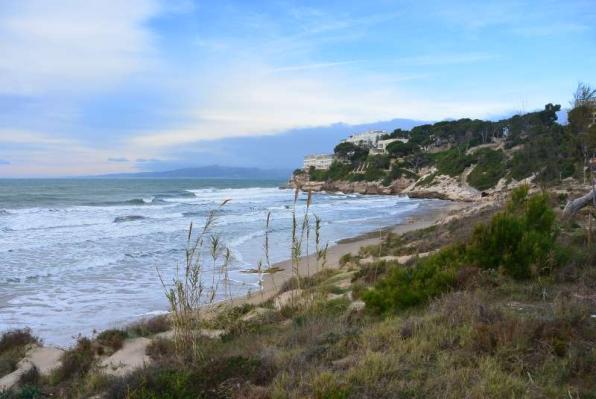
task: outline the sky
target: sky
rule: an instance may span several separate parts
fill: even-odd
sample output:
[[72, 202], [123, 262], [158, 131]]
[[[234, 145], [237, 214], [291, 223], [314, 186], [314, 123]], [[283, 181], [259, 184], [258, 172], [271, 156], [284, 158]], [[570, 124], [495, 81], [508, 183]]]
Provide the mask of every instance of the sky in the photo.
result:
[[596, 84], [596, 0], [457, 1], [331, 0], [326, 1], [252, 0], [1, 0], [0, 5], [0, 177], [69, 176], [154, 170], [212, 164], [282, 168], [296, 168], [303, 151], [319, 152], [331, 133], [348, 135], [360, 125], [399, 118], [416, 121], [435, 121], [459, 117], [490, 118], [538, 109], [550, 101], [566, 107], [578, 80]]

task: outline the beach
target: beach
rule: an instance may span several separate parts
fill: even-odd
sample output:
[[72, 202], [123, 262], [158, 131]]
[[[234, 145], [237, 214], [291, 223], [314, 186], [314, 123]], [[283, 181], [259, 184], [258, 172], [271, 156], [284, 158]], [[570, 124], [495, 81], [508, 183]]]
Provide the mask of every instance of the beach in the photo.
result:
[[[232, 260], [229, 269], [230, 293], [220, 292], [215, 300], [222, 301], [230, 295], [241, 299], [250, 291], [253, 295], [261, 289], [269, 292], [272, 286], [286, 280], [290, 273], [292, 211], [300, 221], [307, 207], [307, 193], [301, 193], [294, 204], [294, 190], [280, 189], [275, 181], [113, 179], [91, 180], [56, 180], [5, 180], [0, 187], [0, 285], [0, 323], [5, 329], [29, 327], [48, 344], [66, 347], [74, 344], [76, 335], [91, 336], [93, 332], [124, 326], [132, 322], [166, 312], [168, 306], [157, 271], [170, 283], [175, 276], [177, 264], [183, 261], [189, 224], [200, 227], [209, 213], [215, 209], [218, 217], [212, 231], [231, 252]], [[309, 210], [311, 218], [310, 253], [314, 252], [314, 214], [321, 219], [320, 244], [330, 243], [326, 263], [333, 268], [343, 253], [357, 250], [360, 245], [371, 243], [388, 229], [416, 228], [419, 222], [452, 203], [438, 200], [416, 199], [393, 195], [365, 195], [330, 192], [313, 194]], [[269, 259], [280, 272], [266, 275], [261, 286], [258, 274], [246, 272], [265, 260], [265, 230], [269, 231]], [[304, 259], [301, 274], [306, 275], [316, 272], [316, 261], [312, 256]], [[204, 280], [211, 280], [211, 266], [207, 266]], [[204, 247], [203, 255], [210, 260], [208, 250]], [[267, 230], [265, 224], [269, 214], [271, 222]], [[219, 207], [224, 200], [230, 200], [225, 206]]]
[[[376, 231], [370, 232], [341, 240], [335, 245], [329, 247], [327, 251], [325, 267], [334, 269], [340, 267], [340, 258], [347, 254], [357, 255], [361, 247], [379, 244], [383, 238], [390, 232], [398, 235], [413, 231], [427, 228], [438, 223], [471, 206], [470, 203], [460, 202], [445, 202], [443, 206], [414, 214], [408, 217], [404, 222]], [[234, 298], [228, 302], [219, 303], [226, 305], [230, 304], [237, 305], [244, 303], [257, 304], [275, 296], [282, 285], [294, 276], [292, 259], [275, 263], [271, 266], [276, 272], [263, 274], [262, 290], [254, 292], [242, 297]], [[316, 254], [299, 257], [296, 269], [301, 277], [313, 275], [322, 269], [322, 265], [317, 263]]]

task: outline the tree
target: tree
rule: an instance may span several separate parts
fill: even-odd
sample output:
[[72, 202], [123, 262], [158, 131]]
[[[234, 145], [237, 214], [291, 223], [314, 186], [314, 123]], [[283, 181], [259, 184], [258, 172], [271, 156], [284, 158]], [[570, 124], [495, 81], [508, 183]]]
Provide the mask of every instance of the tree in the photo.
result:
[[368, 155], [368, 150], [360, 147], [352, 143], [348, 142], [343, 142], [334, 147], [334, 152], [337, 157], [347, 159], [353, 162], [365, 160]]
[[569, 125], [577, 135], [580, 144], [581, 150], [584, 160], [584, 183], [586, 180], [586, 170], [588, 167], [589, 159], [595, 155], [596, 151], [596, 132], [593, 125], [591, 126], [593, 112], [596, 112], [596, 89], [587, 84], [580, 82], [574, 94], [571, 102], [573, 109], [569, 111], [568, 115]]
[[409, 142], [404, 143], [399, 141], [391, 143], [387, 146], [387, 150], [391, 155], [399, 157], [403, 157], [412, 153], [419, 148], [416, 144]]
[[576, 108], [588, 105], [592, 102], [596, 100], [596, 88], [593, 88], [589, 85], [583, 82], [579, 82], [575, 92], [573, 95], [573, 99], [571, 103], [572, 107]]

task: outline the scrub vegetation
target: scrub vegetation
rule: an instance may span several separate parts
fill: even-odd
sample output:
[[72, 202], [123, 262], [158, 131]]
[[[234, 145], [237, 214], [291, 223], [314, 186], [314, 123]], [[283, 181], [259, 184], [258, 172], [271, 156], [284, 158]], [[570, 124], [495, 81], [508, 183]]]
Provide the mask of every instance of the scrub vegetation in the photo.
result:
[[[217, 337], [195, 334], [190, 348], [167, 337], [154, 339], [147, 352], [153, 362], [123, 377], [108, 377], [97, 367], [97, 344], [116, 349], [123, 334], [112, 331], [100, 334], [95, 340], [82, 339], [64, 355], [62, 367], [51, 375], [6, 394], [3, 398], [56, 397], [157, 398], [319, 398], [469, 397], [473, 398], [552, 397], [590, 398], [596, 390], [596, 323], [592, 316], [596, 286], [595, 251], [582, 215], [566, 221], [559, 218], [559, 198], [540, 192], [530, 194], [526, 186], [514, 191], [506, 205], [476, 212], [469, 216], [399, 236], [388, 233], [380, 244], [362, 248], [358, 254], [345, 255], [337, 268], [327, 268], [311, 276], [296, 276], [279, 287], [280, 296], [260, 303], [224, 307], [212, 317], [200, 317], [200, 329], [224, 331]], [[129, 338], [137, 331], [162, 330], [137, 325], [125, 332]], [[296, 240], [300, 238], [304, 215], [296, 218]], [[200, 356], [193, 356], [192, 347], [200, 348]], [[290, 299], [282, 303], [278, 298], [284, 296]]]

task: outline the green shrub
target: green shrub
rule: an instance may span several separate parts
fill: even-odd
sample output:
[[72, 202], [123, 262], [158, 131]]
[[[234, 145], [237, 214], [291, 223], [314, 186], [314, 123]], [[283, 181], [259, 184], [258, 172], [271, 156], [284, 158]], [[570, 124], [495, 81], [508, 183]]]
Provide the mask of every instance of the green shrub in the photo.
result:
[[309, 179], [312, 181], [326, 181], [327, 179], [327, 171], [325, 170], [316, 169], [313, 167], [311, 167], [308, 173], [309, 173]]
[[468, 183], [473, 187], [479, 190], [485, 190], [494, 187], [502, 177], [505, 177], [506, 169], [505, 157], [502, 151], [496, 151], [489, 149], [482, 149], [473, 154], [477, 160], [477, 164], [467, 178]]
[[272, 365], [261, 360], [239, 356], [225, 357], [206, 361], [204, 365], [197, 368], [188, 368], [184, 366], [169, 366], [157, 365], [137, 370], [127, 377], [116, 379], [106, 393], [106, 397], [113, 398], [142, 399], [207, 398], [222, 398], [235, 397], [234, 392], [238, 390], [242, 384], [251, 383], [259, 385], [267, 383], [272, 379], [275, 371]]
[[528, 197], [527, 186], [513, 191], [511, 200], [506, 211], [495, 215], [489, 224], [477, 226], [468, 249], [469, 259], [479, 267], [486, 269], [503, 269], [506, 274], [516, 279], [528, 279], [533, 273], [532, 267], [543, 268], [549, 264], [548, 258], [555, 249], [556, 232], [554, 223], [555, 215], [549, 204], [548, 196], [544, 194]]
[[548, 273], [558, 262], [556, 255], [555, 240], [556, 236], [555, 215], [549, 204], [548, 196], [544, 194], [528, 197], [528, 187], [523, 187], [513, 191], [511, 199], [505, 211], [495, 215], [487, 225], [478, 225], [469, 243], [444, 248], [435, 254], [421, 260], [412, 268], [395, 268], [390, 271], [387, 277], [377, 283], [373, 289], [365, 292], [362, 296], [368, 308], [380, 313], [403, 309], [421, 304], [455, 287], [458, 283], [458, 272], [465, 267], [474, 266], [483, 269], [491, 269], [498, 270], [515, 279], [528, 279], [536, 273]]
[[461, 245], [446, 248], [435, 254], [421, 260], [415, 267], [407, 268], [398, 267], [391, 270], [387, 277], [377, 283], [374, 289], [366, 292], [362, 295], [367, 307], [380, 313], [402, 309], [422, 304], [434, 297], [451, 289], [456, 284], [457, 270], [464, 258], [465, 248]]
[[469, 166], [475, 161], [475, 157], [471, 155], [466, 155], [466, 151], [464, 147], [460, 146], [435, 154], [436, 164], [438, 171], [442, 174], [453, 176], [459, 175]]

